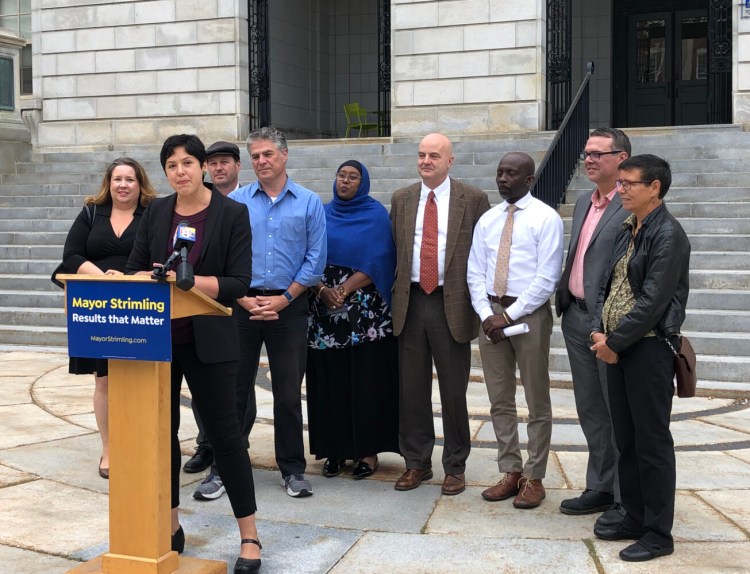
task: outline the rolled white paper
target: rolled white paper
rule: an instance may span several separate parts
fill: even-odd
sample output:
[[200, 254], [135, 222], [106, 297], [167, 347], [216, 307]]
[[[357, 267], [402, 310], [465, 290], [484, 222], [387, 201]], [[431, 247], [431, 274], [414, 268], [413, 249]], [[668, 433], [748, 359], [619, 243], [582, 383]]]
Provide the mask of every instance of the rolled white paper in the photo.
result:
[[506, 337], [510, 337], [516, 335], [527, 333], [531, 330], [525, 322], [521, 324], [514, 325], [504, 328], [503, 332]]

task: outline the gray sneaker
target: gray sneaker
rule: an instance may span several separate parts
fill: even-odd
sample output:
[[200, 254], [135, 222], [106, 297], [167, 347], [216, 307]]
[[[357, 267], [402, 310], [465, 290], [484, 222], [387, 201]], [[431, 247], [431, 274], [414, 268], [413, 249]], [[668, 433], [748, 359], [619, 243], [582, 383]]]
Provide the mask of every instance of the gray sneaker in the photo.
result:
[[292, 497], [304, 497], [311, 496], [313, 492], [310, 482], [305, 478], [304, 474], [293, 474], [283, 478], [283, 485], [288, 495]]
[[212, 500], [220, 498], [225, 492], [225, 488], [219, 475], [210, 472], [207, 476], [196, 489], [193, 495], [194, 498], [200, 500]]

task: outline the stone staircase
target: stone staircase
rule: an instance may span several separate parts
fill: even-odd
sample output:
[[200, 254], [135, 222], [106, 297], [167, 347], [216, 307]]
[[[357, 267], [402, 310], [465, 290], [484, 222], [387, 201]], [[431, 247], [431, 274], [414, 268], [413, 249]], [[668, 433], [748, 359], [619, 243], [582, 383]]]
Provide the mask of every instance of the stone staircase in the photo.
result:
[[[689, 308], [684, 330], [691, 337], [700, 359], [699, 385], [716, 393], [750, 391], [750, 183], [750, 170], [743, 161], [750, 151], [750, 135], [735, 126], [628, 130], [635, 153], [654, 153], [671, 161], [675, 179], [666, 199], [670, 210], [682, 221], [693, 246]], [[66, 346], [62, 291], [52, 285], [48, 276], [60, 260], [64, 241], [73, 218], [79, 213], [84, 197], [96, 192], [104, 170], [111, 159], [128, 154], [142, 162], [160, 193], [169, 193], [158, 159], [158, 146], [113, 152], [36, 154], [31, 162], [17, 164], [17, 173], [0, 175], [0, 345]], [[416, 146], [414, 142], [388, 142], [376, 139], [341, 141], [290, 142], [289, 173], [294, 180], [318, 192], [325, 202], [331, 198], [334, 171], [342, 161], [353, 157], [367, 165], [372, 181], [371, 195], [388, 207], [393, 190], [416, 181]], [[488, 192], [492, 205], [500, 201], [493, 177], [499, 158], [508, 151], [524, 150], [539, 162], [553, 138], [551, 133], [515, 134], [491, 139], [456, 141], [454, 145], [455, 161], [451, 174]], [[557, 320], [553, 335], [550, 368], [556, 381], [570, 381], [569, 366]], [[581, 171], [568, 188], [567, 203], [560, 208], [568, 231], [573, 202], [582, 193], [589, 193], [591, 186]], [[242, 147], [242, 183], [254, 180], [247, 152]], [[474, 348], [474, 375], [481, 378], [480, 354]]]

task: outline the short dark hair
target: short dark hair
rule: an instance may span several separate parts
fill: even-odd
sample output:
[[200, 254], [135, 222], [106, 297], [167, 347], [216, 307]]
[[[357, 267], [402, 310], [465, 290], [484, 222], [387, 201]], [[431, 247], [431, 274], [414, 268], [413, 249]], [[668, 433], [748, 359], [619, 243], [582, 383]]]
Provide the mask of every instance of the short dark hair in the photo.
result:
[[593, 130], [589, 135], [589, 137], [605, 137], [613, 140], [612, 148], [614, 149], [625, 151], [630, 156], [632, 152], [632, 148], [631, 143], [627, 135], [622, 130], [608, 127], [601, 127]]
[[618, 169], [627, 171], [632, 170], [640, 170], [642, 180], [652, 182], [658, 179], [661, 184], [659, 198], [662, 199], [666, 194], [670, 187], [672, 179], [670, 166], [667, 161], [657, 156], [650, 154], [643, 154], [634, 156], [628, 158], [619, 164]]
[[255, 130], [250, 133], [247, 139], [247, 147], [249, 151], [250, 146], [254, 141], [263, 140], [267, 140], [272, 142], [278, 150], [282, 152], [288, 150], [287, 140], [283, 132], [273, 127], [262, 127]]
[[182, 146], [188, 154], [196, 158], [202, 166], [206, 160], [206, 152], [204, 144], [197, 136], [190, 134], [180, 134], [168, 137], [164, 142], [160, 154], [160, 161], [163, 168], [165, 170], [167, 159], [174, 154], [175, 149]]

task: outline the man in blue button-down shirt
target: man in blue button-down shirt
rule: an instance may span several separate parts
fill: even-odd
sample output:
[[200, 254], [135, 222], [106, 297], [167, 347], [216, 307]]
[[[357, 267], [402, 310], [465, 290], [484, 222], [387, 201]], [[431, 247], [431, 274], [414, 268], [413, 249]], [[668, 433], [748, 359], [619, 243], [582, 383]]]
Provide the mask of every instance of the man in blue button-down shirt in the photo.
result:
[[241, 354], [237, 386], [239, 414], [245, 413], [242, 428], [245, 437], [249, 435], [257, 413], [254, 387], [261, 349], [264, 342], [270, 366], [274, 408], [275, 454], [287, 494], [294, 497], [312, 496], [312, 487], [304, 475], [306, 465], [304, 452], [301, 401], [301, 384], [305, 372], [308, 304], [304, 291], [320, 281], [326, 260], [325, 214], [318, 194], [294, 183], [286, 173], [288, 150], [284, 133], [268, 127], [253, 131], [248, 138], [248, 148], [257, 182], [232, 192], [229, 197], [248, 206], [253, 239], [253, 264], [251, 285], [246, 297], [238, 300], [235, 311], [240, 336]]

